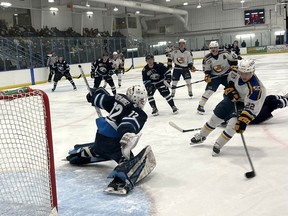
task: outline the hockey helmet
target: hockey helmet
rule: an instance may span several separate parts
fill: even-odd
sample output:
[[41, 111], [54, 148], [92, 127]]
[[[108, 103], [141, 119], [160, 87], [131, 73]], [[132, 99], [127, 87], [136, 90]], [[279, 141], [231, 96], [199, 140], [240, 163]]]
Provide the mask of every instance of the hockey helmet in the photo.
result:
[[104, 57], [105, 56], [109, 57], [109, 54], [106, 52], [104, 52], [102, 56]]
[[149, 59], [153, 59], [154, 61], [154, 55], [152, 54], [148, 54], [147, 56], [146, 54], [145, 60], [147, 61]]
[[139, 85], [136, 85], [129, 87], [126, 92], [126, 96], [138, 107], [142, 109], [143, 109], [146, 103], [147, 99], [147, 92], [145, 88]]
[[186, 40], [184, 39], [179, 39], [178, 43], [186, 43]]
[[211, 41], [209, 45], [209, 48], [219, 48], [219, 45], [217, 41]]
[[118, 54], [115, 50], [112, 55], [118, 55]]
[[245, 59], [241, 61], [238, 66], [238, 71], [242, 73], [254, 73], [255, 71], [255, 61], [251, 59]]

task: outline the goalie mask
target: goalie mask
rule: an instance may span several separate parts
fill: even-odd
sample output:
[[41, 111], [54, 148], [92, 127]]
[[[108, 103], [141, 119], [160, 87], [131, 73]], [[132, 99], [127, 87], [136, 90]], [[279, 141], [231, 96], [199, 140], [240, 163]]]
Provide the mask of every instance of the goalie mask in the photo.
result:
[[139, 85], [135, 85], [130, 87], [127, 89], [126, 95], [129, 99], [130, 100], [140, 108], [143, 109], [146, 103], [147, 99], [147, 94], [146, 89], [142, 87]]

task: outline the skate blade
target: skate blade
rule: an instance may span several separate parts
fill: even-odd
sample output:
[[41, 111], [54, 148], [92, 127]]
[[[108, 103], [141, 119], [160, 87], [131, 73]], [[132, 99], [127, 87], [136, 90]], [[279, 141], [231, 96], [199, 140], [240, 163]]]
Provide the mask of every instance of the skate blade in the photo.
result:
[[103, 191], [107, 192], [106, 193], [118, 195], [126, 195], [127, 194], [127, 190], [123, 188], [121, 189], [116, 190], [112, 187], [109, 187]]

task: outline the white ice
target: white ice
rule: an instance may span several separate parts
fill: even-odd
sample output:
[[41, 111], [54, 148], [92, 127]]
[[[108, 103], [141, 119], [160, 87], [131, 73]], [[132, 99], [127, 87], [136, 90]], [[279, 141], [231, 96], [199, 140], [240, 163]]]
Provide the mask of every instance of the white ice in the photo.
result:
[[[145, 109], [149, 117], [144, 127], [142, 136], [133, 153], [138, 153], [144, 146], [151, 145], [157, 161], [157, 166], [148, 178], [144, 180], [128, 195], [124, 197], [104, 194], [103, 190], [111, 180], [106, 178], [109, 173], [117, 164], [111, 161], [81, 167], [73, 166], [61, 159], [66, 157], [68, 150], [78, 143], [93, 142], [96, 129], [95, 122], [96, 114], [95, 109], [86, 102], [87, 91], [84, 81], [80, 79], [74, 79], [79, 90], [73, 91], [70, 83], [65, 80], [59, 82], [56, 91], [52, 93], [52, 82], [31, 87], [45, 90], [50, 98], [57, 183], [59, 214], [63, 216], [77, 215], [94, 216], [116, 215], [199, 216], [269, 216], [273, 215], [282, 216], [288, 215], [288, 144], [287, 137], [288, 108], [276, 110], [273, 114], [274, 118], [260, 125], [249, 126], [244, 135], [256, 172], [256, 178], [246, 179], [244, 174], [251, 170], [243, 146], [240, 135], [236, 134], [221, 151], [221, 155], [215, 158], [211, 156], [212, 145], [221, 132], [222, 128], [217, 128], [202, 145], [194, 146], [188, 145], [195, 132], [182, 133], [169, 126], [168, 122], [172, 121], [185, 129], [201, 127], [209, 119], [216, 104], [221, 100], [223, 92], [222, 87], [211, 97], [206, 106], [206, 112], [203, 116], [196, 114], [198, 102], [205, 88], [204, 82], [193, 85], [194, 98], [189, 99], [186, 87], [177, 89], [175, 103], [179, 110], [179, 114], [173, 115], [171, 109], [163, 98], [156, 92], [155, 96], [160, 115], [156, 117], [151, 115], [151, 108], [147, 102]], [[256, 59], [257, 66], [256, 73], [268, 90], [268, 94], [282, 94], [288, 92], [287, 54], [269, 54], [249, 57]], [[141, 69], [134, 69], [123, 76], [122, 87], [116, 90], [123, 94], [127, 88], [133, 84], [142, 84]], [[194, 72], [192, 81], [203, 79], [203, 72]], [[195, 60], [196, 69], [201, 69], [201, 60]], [[92, 87], [92, 79], [87, 78]], [[117, 80], [115, 75], [114, 80], [117, 86]], [[184, 84], [182, 79], [179, 84]]]

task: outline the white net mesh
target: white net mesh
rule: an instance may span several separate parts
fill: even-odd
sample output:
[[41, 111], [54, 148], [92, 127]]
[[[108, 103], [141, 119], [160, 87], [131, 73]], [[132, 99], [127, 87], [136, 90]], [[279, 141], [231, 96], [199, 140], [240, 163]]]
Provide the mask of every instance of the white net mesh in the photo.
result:
[[46, 112], [42, 92], [35, 90], [34, 92], [22, 93], [20, 98], [19, 94], [6, 97], [0, 97], [0, 215], [30, 215], [49, 215], [53, 208], [53, 204], [52, 187], [50, 173], [50, 154], [47, 137], [46, 128]]

